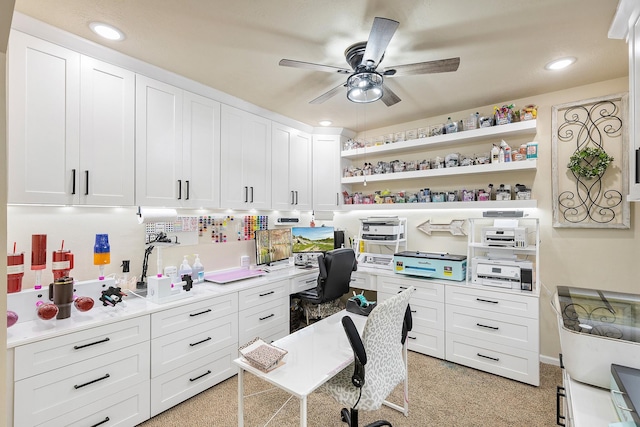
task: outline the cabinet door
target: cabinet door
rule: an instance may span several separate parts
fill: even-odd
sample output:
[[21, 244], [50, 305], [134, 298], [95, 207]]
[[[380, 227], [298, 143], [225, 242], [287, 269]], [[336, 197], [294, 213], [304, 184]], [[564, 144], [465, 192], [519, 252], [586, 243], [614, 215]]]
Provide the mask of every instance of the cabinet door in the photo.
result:
[[269, 209], [271, 205], [271, 122], [263, 118], [229, 106], [223, 105], [221, 109], [221, 208], [250, 209]]
[[295, 201], [295, 195], [290, 183], [290, 174], [291, 155], [290, 148], [295, 129], [274, 123], [272, 127], [272, 208], [276, 210], [289, 210], [294, 209]]
[[182, 175], [182, 90], [173, 86], [138, 75], [136, 79], [136, 201], [137, 205], [156, 206], [179, 206], [182, 196], [181, 187], [185, 185]]
[[635, 17], [630, 18], [628, 39], [629, 47], [629, 66], [630, 88], [629, 116], [632, 121], [629, 127], [630, 147], [630, 200], [636, 201], [640, 201], [640, 119], [637, 117], [640, 112], [640, 17], [637, 10], [632, 13]]
[[134, 130], [135, 74], [127, 70], [84, 56], [81, 59], [81, 96], [79, 200], [81, 204], [130, 206], [134, 204]]
[[334, 210], [339, 209], [341, 205], [340, 184], [340, 136], [313, 136], [313, 206], [314, 210]]
[[183, 123], [184, 131], [183, 144], [184, 172], [183, 192], [182, 194], [183, 206], [202, 208], [219, 208], [220, 201], [220, 104], [210, 99], [185, 91], [183, 95]]
[[11, 31], [8, 61], [8, 106], [7, 110], [8, 150], [8, 202], [13, 203], [37, 203], [70, 204], [77, 203], [79, 191], [77, 179], [79, 175], [79, 159], [78, 154], [79, 138], [80, 54], [17, 31]]
[[295, 209], [300, 210], [312, 210], [312, 174], [311, 135], [298, 131], [294, 136], [291, 142], [290, 153], [290, 167], [289, 172], [291, 188], [294, 192], [295, 200]]

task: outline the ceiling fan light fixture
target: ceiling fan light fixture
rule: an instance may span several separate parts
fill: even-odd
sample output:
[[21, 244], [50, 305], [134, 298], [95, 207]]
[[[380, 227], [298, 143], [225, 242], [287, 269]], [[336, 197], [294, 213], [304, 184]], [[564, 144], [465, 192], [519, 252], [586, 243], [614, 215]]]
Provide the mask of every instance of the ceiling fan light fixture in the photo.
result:
[[351, 101], [357, 103], [368, 103], [378, 101], [383, 95], [383, 91], [382, 87], [383, 83], [383, 78], [381, 74], [371, 71], [361, 71], [355, 73], [348, 78], [347, 83], [347, 98]]

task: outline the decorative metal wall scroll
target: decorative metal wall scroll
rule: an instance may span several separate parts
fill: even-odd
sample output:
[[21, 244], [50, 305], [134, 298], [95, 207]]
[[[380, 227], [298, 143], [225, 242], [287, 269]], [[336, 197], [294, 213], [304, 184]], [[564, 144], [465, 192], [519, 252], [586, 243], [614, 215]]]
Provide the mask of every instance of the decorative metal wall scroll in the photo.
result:
[[573, 102], [552, 107], [552, 149], [553, 213], [554, 227], [577, 228], [630, 228], [629, 203], [625, 200], [628, 193], [628, 151], [627, 116], [628, 95], [625, 93]]

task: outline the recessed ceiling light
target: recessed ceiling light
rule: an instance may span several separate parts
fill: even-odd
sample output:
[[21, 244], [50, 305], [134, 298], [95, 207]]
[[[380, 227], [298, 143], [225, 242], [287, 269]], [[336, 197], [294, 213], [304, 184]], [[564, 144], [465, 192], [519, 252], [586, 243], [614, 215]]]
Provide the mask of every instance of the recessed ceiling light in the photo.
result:
[[332, 123], [332, 121], [328, 120], [323, 120], [318, 123], [322, 126], [330, 126]]
[[556, 60], [552, 61], [545, 65], [545, 69], [550, 70], [558, 70], [563, 69], [571, 65], [576, 62], [576, 58], [574, 57], [565, 57], [567, 58], [563, 58]]
[[98, 22], [92, 22], [89, 26], [93, 32], [106, 39], [115, 41], [124, 40], [124, 34], [118, 29], [110, 25]]

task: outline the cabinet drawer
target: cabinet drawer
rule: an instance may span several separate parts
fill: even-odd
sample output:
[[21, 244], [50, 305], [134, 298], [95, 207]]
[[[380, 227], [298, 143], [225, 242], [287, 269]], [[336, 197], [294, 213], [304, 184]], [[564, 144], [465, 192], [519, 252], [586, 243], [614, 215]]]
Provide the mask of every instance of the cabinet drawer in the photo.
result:
[[253, 307], [275, 301], [281, 301], [289, 295], [289, 280], [282, 280], [257, 287], [239, 291], [239, 310], [241, 311]]
[[159, 375], [166, 373], [216, 350], [237, 343], [238, 337], [238, 324], [236, 314], [211, 320], [209, 322], [193, 326], [188, 329], [156, 338], [151, 341], [151, 353], [152, 357], [151, 370], [151, 377], [154, 378]]
[[466, 287], [450, 286], [446, 286], [446, 298], [447, 304], [453, 304], [466, 307], [487, 310], [498, 313], [514, 315], [537, 319], [539, 316], [539, 302], [538, 298], [534, 296], [513, 294], [508, 292], [492, 291]]
[[537, 352], [532, 352], [489, 342], [485, 340], [472, 338], [450, 333], [446, 333], [446, 359], [453, 362], [537, 386], [539, 385], [539, 356]]
[[237, 367], [231, 363], [238, 355], [237, 344], [233, 345], [177, 368], [165, 374], [151, 380], [151, 413], [152, 417], [201, 392], [237, 374]]
[[112, 323], [94, 328], [36, 342], [15, 348], [15, 381], [69, 365], [138, 343], [149, 340], [149, 316], [142, 316], [136, 318]]
[[289, 324], [289, 305], [287, 301], [283, 300], [282, 301], [273, 303], [266, 306], [257, 306], [240, 312], [239, 317], [239, 344], [242, 345], [255, 337], [259, 337], [263, 338], [262, 334], [270, 334], [272, 329], [288, 328]]
[[[412, 294], [410, 302], [410, 306], [412, 314], [412, 319], [414, 328], [418, 326], [440, 330], [445, 330], [445, 306], [443, 302], [416, 299], [415, 301]], [[381, 292], [377, 292], [377, 300], [381, 302], [390, 298], [395, 295]]]
[[396, 294], [413, 285], [416, 289], [411, 297], [411, 301], [420, 300], [443, 302], [445, 297], [444, 288], [445, 287], [442, 283], [434, 282], [428, 279], [408, 279], [404, 277], [397, 277], [377, 276], [377, 291], [392, 294]]
[[230, 294], [204, 300], [158, 312], [151, 315], [151, 337], [156, 338], [167, 334], [181, 331], [185, 331], [194, 326], [200, 324], [238, 312], [238, 304], [237, 293]]
[[150, 359], [149, 341], [142, 343], [79, 362], [67, 367], [27, 378], [14, 384], [15, 401], [14, 414], [14, 424], [18, 426], [37, 425], [64, 415], [72, 408], [79, 408], [99, 401], [105, 396], [124, 391], [149, 379]]
[[447, 332], [480, 339], [485, 341], [537, 352], [539, 348], [539, 327], [538, 320], [529, 318], [508, 315], [458, 306], [447, 305], [446, 318]]
[[98, 401], [67, 413], [57, 418], [48, 420], [41, 424], [37, 424], [38, 427], [61, 427], [114, 426], [126, 427], [136, 425], [150, 418], [150, 381], [148, 380], [117, 393], [103, 397]]
[[445, 357], [445, 334], [444, 330], [439, 330], [427, 328], [416, 327], [414, 323], [414, 329], [407, 334], [407, 345], [408, 349], [413, 351], [433, 357], [444, 359]]
[[370, 290], [376, 290], [375, 287], [374, 278], [372, 278], [370, 274], [364, 273], [352, 272], [351, 277], [350, 287], [359, 289]]
[[296, 278], [291, 280], [291, 289], [290, 293], [293, 294], [306, 290], [314, 288], [317, 286], [318, 273], [316, 272], [315, 274], [311, 274]]

